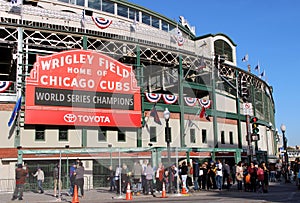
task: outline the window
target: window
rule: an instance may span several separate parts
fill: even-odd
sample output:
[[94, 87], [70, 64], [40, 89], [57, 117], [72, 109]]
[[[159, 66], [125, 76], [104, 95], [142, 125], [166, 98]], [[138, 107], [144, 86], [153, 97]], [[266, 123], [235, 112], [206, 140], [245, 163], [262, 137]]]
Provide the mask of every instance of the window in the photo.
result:
[[195, 129], [190, 129], [190, 142], [192, 143], [196, 143]]
[[152, 26], [156, 28], [159, 28], [159, 19], [154, 17], [152, 17]]
[[114, 14], [114, 3], [107, 0], [102, 0], [102, 11]]
[[101, 5], [100, 0], [88, 0], [88, 7], [91, 8], [99, 10], [101, 10]]
[[118, 132], [118, 142], [125, 142], [126, 140], [125, 132], [119, 131]]
[[128, 7], [121, 5], [118, 4], [117, 9], [117, 15], [128, 18]]
[[166, 32], [170, 31], [168, 29], [168, 23], [164, 21], [162, 21], [162, 30], [164, 31], [168, 31]]
[[229, 135], [230, 144], [233, 144], [233, 131], [232, 133], [230, 130]]
[[106, 132], [108, 131], [100, 129], [98, 131], [98, 141], [101, 142], [106, 142], [107, 140], [107, 133]]
[[45, 128], [40, 126], [38, 126], [37, 128], [36, 126], [35, 133], [35, 140], [38, 141], [45, 141]]
[[207, 133], [206, 129], [202, 129], [202, 143], [207, 143]]
[[150, 15], [146, 14], [143, 13], [142, 16], [142, 23], [149, 25], [151, 25], [151, 22]]
[[225, 144], [225, 132], [223, 131], [221, 131], [221, 144]]
[[150, 127], [150, 142], [157, 142], [156, 127]]
[[129, 19], [134, 20], [135, 18], [138, 23], [139, 20], [139, 11], [138, 11], [134, 9], [129, 8]]
[[217, 55], [226, 55], [227, 59], [226, 60], [233, 62], [232, 49], [230, 45], [226, 42], [222, 40], [217, 40], [214, 42], [214, 46], [215, 52]]
[[59, 131], [59, 141], [68, 141], [68, 129], [64, 128], [60, 128]]

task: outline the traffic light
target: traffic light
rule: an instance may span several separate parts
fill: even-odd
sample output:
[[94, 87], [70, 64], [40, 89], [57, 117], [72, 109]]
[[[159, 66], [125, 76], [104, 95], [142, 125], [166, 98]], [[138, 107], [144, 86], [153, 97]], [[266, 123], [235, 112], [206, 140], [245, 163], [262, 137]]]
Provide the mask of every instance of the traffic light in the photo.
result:
[[257, 117], [252, 117], [250, 123], [252, 123], [252, 133], [257, 134], [258, 134], [259, 131], [258, 126], [257, 120], [258, 121]]
[[258, 118], [256, 117], [252, 117], [250, 121], [251, 124], [252, 122], [252, 129], [251, 140], [254, 141], [258, 141], [260, 138], [259, 133], [258, 135], [259, 131], [258, 125], [257, 121], [258, 123]]
[[248, 101], [249, 95], [248, 82], [245, 80], [241, 79], [240, 86], [240, 95], [244, 102]]

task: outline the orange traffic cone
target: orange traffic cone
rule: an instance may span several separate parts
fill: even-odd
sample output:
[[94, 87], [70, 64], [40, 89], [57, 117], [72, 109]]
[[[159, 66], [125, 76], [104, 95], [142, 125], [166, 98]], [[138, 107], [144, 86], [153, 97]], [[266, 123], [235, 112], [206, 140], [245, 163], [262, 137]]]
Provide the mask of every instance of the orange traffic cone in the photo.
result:
[[185, 185], [182, 186], [182, 190], [181, 194], [188, 194], [186, 190]]
[[126, 200], [132, 200], [132, 196], [130, 188], [130, 184], [128, 182], [126, 193]]
[[162, 194], [161, 198], [166, 198], [166, 194], [165, 183], [163, 182]]
[[72, 203], [79, 203], [78, 194], [78, 192], [77, 185], [74, 186], [74, 191], [73, 196]]

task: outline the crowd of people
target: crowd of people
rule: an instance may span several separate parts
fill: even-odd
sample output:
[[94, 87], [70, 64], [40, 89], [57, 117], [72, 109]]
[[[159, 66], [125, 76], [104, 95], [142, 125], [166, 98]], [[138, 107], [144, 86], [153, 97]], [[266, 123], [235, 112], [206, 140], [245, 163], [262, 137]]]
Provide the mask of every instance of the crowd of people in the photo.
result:
[[142, 164], [138, 161], [134, 163], [131, 171], [125, 163], [121, 167], [117, 166], [115, 172], [111, 166], [108, 179], [110, 180], [110, 191], [116, 191], [117, 193], [126, 193], [126, 190], [129, 183], [133, 192], [138, 194], [141, 193], [146, 195], [148, 194], [161, 193], [164, 185], [167, 193], [175, 193], [180, 192], [184, 188], [187, 192], [191, 191], [212, 190], [220, 190], [229, 189], [235, 184], [238, 191], [269, 193], [269, 182], [279, 182], [284, 181], [287, 183], [293, 181], [300, 188], [299, 180], [298, 176], [300, 167], [300, 162], [297, 158], [293, 165], [284, 166], [279, 159], [276, 164], [269, 164], [263, 161], [259, 163], [254, 161], [249, 163], [240, 161], [240, 162], [230, 165], [229, 161], [223, 161], [219, 160], [213, 161], [203, 161], [191, 160], [191, 162], [183, 161], [178, 164], [178, 168], [174, 163], [171, 167], [166, 167], [160, 162], [157, 167], [153, 167], [145, 160]]
[[[251, 161], [250, 163], [240, 161], [236, 164], [231, 165], [225, 160], [207, 161], [205, 160], [201, 162], [192, 158], [190, 163], [186, 159], [178, 163], [178, 165], [174, 164], [169, 167], [165, 167], [163, 163], [159, 163], [157, 167], [153, 167], [147, 159], [141, 162], [139, 160], [135, 161], [133, 166], [129, 168], [124, 162], [121, 166], [117, 166], [114, 171], [112, 166], [109, 167], [107, 178], [110, 184], [109, 191], [113, 191], [118, 194], [127, 192], [128, 185], [135, 194], [142, 194], [146, 195], [151, 194], [155, 197], [155, 193], [160, 193], [164, 190], [168, 193], [178, 193], [184, 189], [187, 192], [191, 191], [212, 190], [218, 190], [229, 189], [235, 184], [238, 191], [267, 193], [269, 190], [269, 182], [277, 182], [294, 183], [300, 190], [300, 161], [298, 157], [296, 160], [289, 165], [283, 165], [280, 159], [276, 164], [268, 164], [264, 162], [259, 163]], [[71, 165], [69, 172], [70, 188], [68, 194], [73, 197], [75, 184], [78, 192], [80, 189], [81, 197], [84, 197], [84, 176], [85, 170], [82, 162], [79, 159]], [[28, 175], [28, 168], [26, 165], [18, 164], [15, 172], [16, 176], [16, 186], [13, 195], [12, 200], [23, 199], [24, 184]], [[62, 185], [60, 176], [61, 174], [59, 163], [53, 169], [54, 196], [58, 197], [61, 193]], [[36, 177], [39, 193], [44, 193], [43, 184], [45, 177], [42, 169], [38, 167], [35, 173], [31, 173], [32, 176]]]

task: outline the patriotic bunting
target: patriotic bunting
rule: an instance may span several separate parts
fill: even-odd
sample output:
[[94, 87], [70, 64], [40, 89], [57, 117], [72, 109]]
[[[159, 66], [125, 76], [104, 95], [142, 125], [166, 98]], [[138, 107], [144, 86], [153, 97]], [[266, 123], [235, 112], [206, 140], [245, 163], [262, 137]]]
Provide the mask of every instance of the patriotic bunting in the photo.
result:
[[160, 100], [161, 96], [161, 94], [155, 93], [145, 93], [146, 97], [149, 102], [156, 103]]
[[105, 29], [109, 27], [111, 25], [112, 21], [113, 20], [106, 19], [102, 17], [93, 17], [92, 15], [92, 18], [97, 27], [99, 27], [101, 29]]
[[197, 102], [197, 98], [188, 97], [184, 97], [184, 99], [187, 105], [190, 106], [195, 106], [196, 102]]
[[0, 81], [0, 92], [5, 92], [10, 86], [12, 82], [10, 81]]
[[172, 104], [176, 102], [178, 98], [178, 96], [173, 95], [163, 94], [163, 99], [166, 104]]
[[211, 104], [210, 100], [202, 99], [197, 99], [199, 100], [199, 104], [203, 107], [205, 108], [209, 108]]

